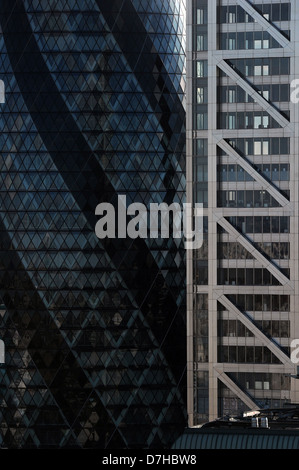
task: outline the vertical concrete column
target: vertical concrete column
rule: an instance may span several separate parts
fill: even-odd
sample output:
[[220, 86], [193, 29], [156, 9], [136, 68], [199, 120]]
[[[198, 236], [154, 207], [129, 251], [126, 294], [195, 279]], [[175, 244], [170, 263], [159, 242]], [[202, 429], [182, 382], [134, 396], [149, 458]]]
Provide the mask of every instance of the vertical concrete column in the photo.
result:
[[[193, 121], [192, 117], [193, 113], [192, 106], [192, 83], [193, 45], [193, 34], [192, 19], [193, 1], [187, 0], [187, 7], [186, 34], [187, 39], [186, 50], [186, 72], [187, 76], [186, 103], [186, 189], [187, 193], [186, 200], [193, 208], [193, 152], [192, 148], [193, 134]], [[193, 255], [192, 250], [187, 250], [186, 255], [187, 272], [186, 275], [187, 297], [187, 401], [188, 423], [189, 427], [194, 426], [194, 380], [193, 335], [193, 292], [194, 288], [193, 283]]]
[[[290, 344], [293, 339], [299, 339], [299, 311], [298, 307], [299, 303], [299, 213], [299, 163], [298, 154], [299, 132], [299, 103], [294, 103], [290, 101], [290, 115], [291, 123], [294, 129], [293, 135], [290, 140], [290, 197], [294, 210], [290, 225], [290, 275], [294, 285], [294, 294], [290, 296]], [[295, 80], [299, 80], [299, 31], [298, 27], [299, 23], [299, 3], [295, 0], [291, 0], [291, 33], [292, 47], [294, 54], [290, 61], [290, 83]], [[291, 378], [291, 401], [295, 403], [299, 402], [299, 380]], [[296, 373], [296, 366], [294, 363], [294, 373]], [[295, 90], [291, 88], [291, 93]]]
[[213, 141], [213, 133], [217, 128], [217, 68], [214, 64], [213, 58], [213, 54], [217, 49], [217, 0], [208, 0], [208, 75], [209, 79], [208, 94], [208, 137], [209, 141], [208, 162], [208, 179], [209, 183], [208, 190], [209, 209], [208, 210], [208, 233], [209, 255], [209, 320], [208, 324], [209, 334], [209, 416], [210, 420], [214, 419], [218, 417], [218, 383], [217, 374], [214, 367], [217, 363], [217, 300], [214, 300], [213, 292], [217, 284], [217, 223], [213, 217], [214, 209], [217, 209], [217, 147]]

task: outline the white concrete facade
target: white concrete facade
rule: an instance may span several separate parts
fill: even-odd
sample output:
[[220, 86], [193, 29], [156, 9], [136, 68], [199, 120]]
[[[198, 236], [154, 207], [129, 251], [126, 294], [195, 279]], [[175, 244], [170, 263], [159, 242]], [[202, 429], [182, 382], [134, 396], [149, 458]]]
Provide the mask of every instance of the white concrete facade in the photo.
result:
[[[225, 414], [261, 406], [282, 406], [286, 402], [299, 403], [299, 380], [290, 377], [296, 373], [297, 365], [292, 363], [290, 357], [291, 340], [299, 338], [299, 244], [299, 220], [298, 216], [299, 176], [298, 152], [299, 124], [299, 105], [282, 96], [294, 80], [299, 79], [299, 1], [191, 0], [187, 3], [187, 203], [201, 202], [203, 190], [207, 196], [204, 212], [207, 222], [207, 277], [203, 278], [202, 264], [198, 263], [201, 253], [187, 252], [188, 411], [190, 428]], [[197, 153], [199, 139], [207, 141], [206, 153], [202, 156]], [[200, 172], [207, 160], [207, 182], [199, 185], [198, 180], [204, 181]], [[198, 61], [205, 61], [206, 73], [199, 77], [197, 66]], [[253, 67], [254, 74], [242, 73], [239, 67], [241, 59], [245, 67]], [[248, 228], [250, 224], [263, 227], [251, 232]], [[223, 100], [224, 92], [231, 93], [228, 101]], [[280, 229], [271, 230], [278, 222]], [[246, 96], [243, 101], [235, 96]], [[239, 125], [242, 119], [246, 125]], [[274, 98], [279, 92], [279, 100]], [[244, 144], [244, 152], [239, 149]]]

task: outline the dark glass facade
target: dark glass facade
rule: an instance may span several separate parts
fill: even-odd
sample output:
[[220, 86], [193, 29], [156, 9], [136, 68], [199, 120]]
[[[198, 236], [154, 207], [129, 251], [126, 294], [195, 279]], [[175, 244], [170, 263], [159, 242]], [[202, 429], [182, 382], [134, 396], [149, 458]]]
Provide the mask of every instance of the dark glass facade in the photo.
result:
[[186, 424], [185, 383], [186, 350], [185, 317], [185, 258], [183, 241], [170, 239], [98, 239], [95, 234], [95, 207], [103, 201], [117, 206], [118, 195], [126, 195], [127, 202], [183, 204], [185, 192], [185, 109], [184, 104], [185, 70], [185, 6], [183, 1], [97, 0], [0, 0], [0, 77], [6, 86], [6, 102], [1, 105], [0, 164], [0, 336], [6, 345], [6, 363], [0, 370], [0, 444], [7, 448], [168, 448], [181, 433]]

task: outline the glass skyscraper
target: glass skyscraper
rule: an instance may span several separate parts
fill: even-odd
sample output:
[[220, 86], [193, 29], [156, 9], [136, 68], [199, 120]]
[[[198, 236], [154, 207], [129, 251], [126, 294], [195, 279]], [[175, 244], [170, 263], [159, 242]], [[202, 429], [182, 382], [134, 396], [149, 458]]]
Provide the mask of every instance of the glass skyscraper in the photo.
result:
[[184, 429], [186, 422], [185, 252], [182, 241], [170, 239], [97, 239], [95, 232], [96, 218], [95, 209], [101, 201], [117, 205], [118, 195], [126, 195], [127, 202], [184, 204], [185, 190], [185, 2], [181, 0], [148, 1], [130, 0], [0, 0], [0, 78], [5, 86], [5, 100], [0, 109], [0, 335], [5, 344], [5, 363], [0, 370], [0, 444], [7, 448], [148, 448], [169, 446]]
[[187, 262], [188, 320], [188, 410], [190, 427], [226, 415], [234, 415], [252, 408], [281, 407], [288, 403], [298, 403], [298, 381], [291, 377], [297, 369], [291, 358], [291, 341], [299, 337], [298, 308], [298, 244], [299, 240], [298, 219], [298, 136], [299, 108], [294, 93], [299, 74], [298, 34], [299, 14], [298, 1], [192, 0], [187, 5], [187, 169], [187, 188], [188, 202], [204, 204], [205, 236], [202, 248], [189, 254]]

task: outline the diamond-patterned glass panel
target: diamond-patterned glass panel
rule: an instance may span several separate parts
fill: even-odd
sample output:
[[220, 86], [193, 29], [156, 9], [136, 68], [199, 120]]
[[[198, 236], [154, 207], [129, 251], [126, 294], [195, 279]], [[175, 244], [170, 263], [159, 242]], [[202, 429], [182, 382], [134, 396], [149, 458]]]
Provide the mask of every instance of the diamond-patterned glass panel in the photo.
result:
[[0, 77], [6, 85], [6, 100], [0, 110], [0, 335], [6, 346], [6, 362], [0, 369], [0, 445], [9, 448], [95, 448], [169, 447], [181, 433], [186, 424], [185, 405], [185, 258], [183, 242], [171, 239], [112, 239], [98, 240], [94, 230], [96, 222], [95, 209], [101, 201], [116, 205], [118, 194], [126, 195], [128, 203], [175, 202], [183, 205], [185, 185], [185, 120], [184, 97], [185, 85], [184, 2], [171, 0], [155, 2], [80, 0], [0, 0]]

